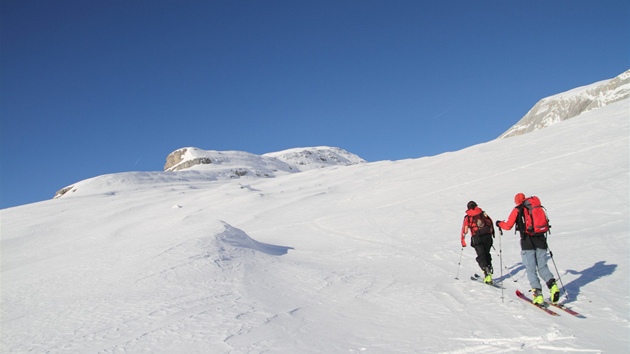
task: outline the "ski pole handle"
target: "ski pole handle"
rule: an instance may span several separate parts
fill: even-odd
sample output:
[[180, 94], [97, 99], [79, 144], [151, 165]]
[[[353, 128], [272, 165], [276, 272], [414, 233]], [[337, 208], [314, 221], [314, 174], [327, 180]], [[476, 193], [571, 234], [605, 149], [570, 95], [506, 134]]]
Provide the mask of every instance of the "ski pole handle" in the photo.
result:
[[500, 221], [498, 219], [495, 224], [499, 231], [500, 235], [503, 235], [503, 233], [502, 229], [499, 225]]

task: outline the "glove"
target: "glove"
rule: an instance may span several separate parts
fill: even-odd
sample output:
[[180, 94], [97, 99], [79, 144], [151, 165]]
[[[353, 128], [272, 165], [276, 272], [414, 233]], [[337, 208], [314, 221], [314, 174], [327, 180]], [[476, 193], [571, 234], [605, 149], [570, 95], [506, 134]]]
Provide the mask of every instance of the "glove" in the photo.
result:
[[461, 238], [461, 243], [462, 247], [466, 247], [466, 243], [465, 238], [463, 235]]
[[498, 225], [502, 222], [499, 220], [497, 220], [495, 224], [496, 226], [500, 228], [500, 225]]

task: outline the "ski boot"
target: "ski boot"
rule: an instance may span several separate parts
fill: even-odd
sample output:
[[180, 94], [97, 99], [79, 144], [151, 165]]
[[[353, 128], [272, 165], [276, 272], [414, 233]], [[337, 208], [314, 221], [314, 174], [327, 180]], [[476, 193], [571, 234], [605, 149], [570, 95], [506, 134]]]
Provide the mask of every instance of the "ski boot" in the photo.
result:
[[533, 304], [540, 306], [541, 306], [544, 304], [544, 300], [541, 289], [533, 289], [529, 291], [533, 294], [532, 295], [533, 299], [532, 300]]
[[557, 303], [559, 299], [559, 296], [560, 292], [555, 280], [555, 279], [551, 278], [547, 283], [547, 285], [550, 290], [550, 299], [553, 304]]
[[484, 279], [484, 283], [488, 284], [492, 284], [493, 283], [492, 276], [492, 268], [489, 266], [488, 266], [483, 269], [484, 271], [485, 278]]

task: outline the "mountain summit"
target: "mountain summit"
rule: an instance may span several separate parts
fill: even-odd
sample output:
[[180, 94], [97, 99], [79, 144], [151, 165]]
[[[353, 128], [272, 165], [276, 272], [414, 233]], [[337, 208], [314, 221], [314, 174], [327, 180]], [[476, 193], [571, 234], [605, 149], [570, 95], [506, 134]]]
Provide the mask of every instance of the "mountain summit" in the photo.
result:
[[340, 148], [324, 146], [319, 147], [297, 148], [259, 155], [240, 151], [224, 151], [204, 150], [193, 147], [187, 147], [176, 150], [167, 156], [164, 171], [175, 171], [187, 169], [206, 170], [215, 170], [230, 169], [238, 177], [246, 174], [270, 177], [279, 171], [290, 173], [303, 171], [338, 165], [346, 166], [366, 162], [365, 160]]
[[320, 146], [320, 147], [297, 148], [259, 155], [242, 151], [224, 151], [204, 150], [193, 147], [182, 148], [174, 151], [167, 156], [163, 172], [126, 172], [99, 176], [78, 182], [57, 191], [54, 197], [56, 199], [69, 194], [98, 192], [115, 194], [121, 190], [130, 189], [143, 189], [155, 184], [169, 184], [179, 181], [185, 180], [191, 183], [195, 181], [225, 181], [234, 179], [269, 178], [332, 166], [348, 166], [367, 162], [358, 156], [337, 147]]
[[603, 107], [626, 98], [630, 97], [630, 70], [629, 70], [612, 79], [602, 81], [586, 86], [576, 88], [566, 92], [541, 99], [524, 117], [498, 138], [505, 138], [524, 134], [550, 126], [564, 120], [572, 118], [589, 111]]

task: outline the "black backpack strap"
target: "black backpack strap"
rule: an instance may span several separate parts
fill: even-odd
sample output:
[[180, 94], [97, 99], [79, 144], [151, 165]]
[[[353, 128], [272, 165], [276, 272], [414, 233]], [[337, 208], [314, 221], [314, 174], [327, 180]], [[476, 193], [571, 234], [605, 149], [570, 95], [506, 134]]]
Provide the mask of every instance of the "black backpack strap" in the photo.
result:
[[490, 224], [491, 233], [494, 239], [495, 236], [495, 233], [494, 222], [491, 217], [484, 212], [485, 215]]
[[516, 223], [515, 234], [517, 230], [519, 232], [520, 232], [521, 237], [524, 237], [526, 234], [525, 230], [526, 226], [524, 218], [524, 207], [523, 205], [519, 205], [515, 207], [518, 209], [518, 214], [516, 219]]

